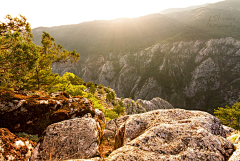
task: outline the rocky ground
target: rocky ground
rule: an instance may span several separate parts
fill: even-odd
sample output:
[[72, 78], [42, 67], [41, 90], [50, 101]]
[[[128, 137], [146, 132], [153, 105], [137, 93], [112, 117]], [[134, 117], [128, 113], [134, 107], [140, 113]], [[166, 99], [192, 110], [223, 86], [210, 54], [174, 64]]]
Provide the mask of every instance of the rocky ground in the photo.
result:
[[[180, 109], [160, 109], [139, 114], [127, 115], [111, 120], [106, 123], [104, 115], [100, 110], [94, 108], [88, 99], [80, 97], [72, 98], [59, 93], [54, 96], [43, 99], [43, 97], [31, 100], [27, 96], [23, 102], [23, 95], [15, 95], [10, 99], [6, 101], [1, 100], [0, 112], [1, 116], [1, 126], [6, 128], [0, 128], [0, 160], [6, 161], [21, 160], [29, 160], [33, 161], [50, 160], [87, 161], [114, 160], [173, 160], [188, 160], [197, 161], [206, 160], [223, 161], [227, 160], [234, 161], [239, 160], [239, 150], [240, 136], [238, 132], [231, 128], [222, 125], [219, 119], [206, 112], [198, 111], [192, 111]], [[22, 138], [12, 133], [26, 130], [30, 121], [32, 125], [30, 129], [36, 134], [40, 133], [41, 137], [37, 144], [26, 138]], [[163, 107], [168, 107], [166, 102], [153, 99], [152, 101], [138, 102], [153, 109], [157, 105]], [[41, 121], [45, 121], [41, 128], [34, 128]], [[37, 116], [33, 111], [38, 109], [41, 113]], [[33, 116], [26, 116], [30, 111]], [[8, 129], [12, 129], [11, 133]], [[3, 93], [0, 98], [3, 98]], [[50, 107], [49, 102], [52, 102]], [[38, 129], [44, 129], [43, 131]], [[10, 121], [13, 123], [6, 122]], [[157, 103], [162, 102], [162, 104]]]

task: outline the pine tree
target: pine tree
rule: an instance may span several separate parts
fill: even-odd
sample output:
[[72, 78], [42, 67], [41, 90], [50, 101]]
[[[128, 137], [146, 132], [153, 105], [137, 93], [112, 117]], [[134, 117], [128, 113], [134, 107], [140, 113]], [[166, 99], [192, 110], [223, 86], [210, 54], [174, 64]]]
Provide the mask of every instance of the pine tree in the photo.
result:
[[0, 22], [0, 78], [1, 76], [0, 85], [2, 87], [10, 87], [12, 86], [18, 89], [24, 88], [25, 89], [32, 90], [36, 89], [40, 90], [41, 89], [45, 90], [50, 88], [59, 81], [59, 75], [51, 72], [51, 67], [52, 63], [64, 63], [68, 62], [72, 63], [77, 61], [79, 59], [80, 55], [74, 50], [70, 52], [66, 50], [60, 45], [55, 43], [53, 38], [47, 33], [43, 31], [42, 40], [42, 47], [34, 44], [30, 26], [25, 17], [20, 15], [20, 18], [12, 18], [9, 14], [6, 17], [7, 23]]
[[9, 87], [11, 86], [15, 88], [21, 88], [23, 85], [23, 81], [26, 79], [29, 72], [33, 71], [37, 64], [39, 57], [39, 50], [40, 48], [36, 46], [33, 42], [33, 37], [31, 31], [30, 24], [27, 22], [25, 17], [20, 15], [20, 18], [13, 18], [9, 15], [5, 16], [6, 23], [0, 21], [0, 78], [1, 76], [0, 85], [2, 87]]
[[41, 44], [42, 42], [42, 45], [40, 52], [41, 50], [37, 66], [32, 74], [32, 75], [31, 79], [35, 80], [35, 84], [37, 84], [37, 89], [40, 90], [42, 85], [43, 87], [41, 88], [47, 88], [43, 86], [48, 86], [55, 82], [56, 82], [57, 78], [58, 75], [53, 74], [51, 71], [51, 64], [56, 62], [61, 63], [71, 62], [71, 63], [75, 62], [79, 59], [80, 55], [74, 50], [70, 52], [64, 49], [61, 45], [54, 43], [54, 38], [51, 37], [48, 33], [44, 32], [43, 32]]

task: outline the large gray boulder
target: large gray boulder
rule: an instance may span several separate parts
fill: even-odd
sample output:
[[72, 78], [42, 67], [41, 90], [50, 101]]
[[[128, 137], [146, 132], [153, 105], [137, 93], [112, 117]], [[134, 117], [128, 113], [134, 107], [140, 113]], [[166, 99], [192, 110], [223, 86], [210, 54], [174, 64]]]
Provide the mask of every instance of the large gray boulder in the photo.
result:
[[200, 161], [205, 160], [223, 161], [228, 159], [234, 150], [233, 144], [226, 139], [226, 135], [221, 123], [220, 120], [208, 113], [199, 111], [190, 111], [179, 109], [171, 109], [169, 110], [158, 110], [130, 116], [120, 127], [117, 132], [115, 140], [115, 147], [117, 150], [113, 151], [107, 159], [111, 161], [126, 160], [160, 160], [164, 161], [169, 160], [173, 161], [184, 160]]
[[43, 139], [37, 146], [34, 150], [33, 154], [31, 158], [32, 161], [53, 160], [79, 159], [87, 159], [100, 156], [99, 148], [100, 138], [99, 140], [100, 131], [100, 127], [98, 122], [91, 118], [87, 118], [83, 117], [84, 118], [79, 118], [68, 120], [53, 124], [47, 127], [45, 137], [44, 135]]

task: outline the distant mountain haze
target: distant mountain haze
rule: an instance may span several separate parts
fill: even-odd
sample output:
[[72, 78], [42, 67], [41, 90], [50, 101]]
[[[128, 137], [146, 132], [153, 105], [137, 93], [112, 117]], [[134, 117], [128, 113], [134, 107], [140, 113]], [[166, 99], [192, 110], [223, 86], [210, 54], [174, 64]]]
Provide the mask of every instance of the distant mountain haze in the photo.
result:
[[192, 10], [197, 8], [204, 7], [210, 4], [209, 3], [202, 5], [192, 6], [184, 8], [172, 8], [166, 9], [160, 12], [160, 14], [166, 14], [175, 12], [179, 12], [183, 11]]

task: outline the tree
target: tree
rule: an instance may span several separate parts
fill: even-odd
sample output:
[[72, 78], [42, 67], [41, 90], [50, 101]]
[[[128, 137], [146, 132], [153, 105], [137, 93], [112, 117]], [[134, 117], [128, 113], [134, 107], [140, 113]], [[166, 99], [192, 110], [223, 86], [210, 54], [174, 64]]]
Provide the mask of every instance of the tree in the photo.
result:
[[62, 63], [71, 62], [71, 63], [75, 62], [79, 59], [80, 55], [74, 50], [71, 52], [68, 51], [64, 49], [63, 48], [61, 45], [54, 43], [54, 38], [51, 37], [48, 33], [44, 32], [43, 31], [42, 39], [41, 44], [42, 42], [42, 46], [40, 50], [40, 54], [37, 66], [32, 74], [32, 77], [29, 79], [33, 79], [36, 83], [39, 91], [42, 85], [48, 86], [51, 83], [55, 81], [56, 81], [56, 75], [51, 72], [51, 64], [54, 63]]
[[33, 37], [31, 31], [30, 24], [27, 22], [25, 17], [20, 15], [20, 18], [13, 18], [9, 15], [6, 16], [7, 22], [5, 23], [0, 22], [0, 75], [2, 79], [0, 81], [0, 86], [6, 86], [11, 84], [16, 87], [30, 89], [30, 90], [37, 89], [46, 89], [54, 85], [59, 80], [59, 75], [51, 72], [51, 63], [64, 63], [68, 62], [72, 63], [77, 61], [79, 59], [80, 55], [74, 50], [70, 52], [66, 50], [60, 45], [55, 43], [53, 38], [47, 33], [43, 31], [42, 40], [42, 47], [38, 46], [33, 43]]
[[36, 46], [33, 42], [33, 37], [31, 31], [30, 24], [27, 22], [25, 17], [20, 15], [20, 18], [13, 18], [9, 15], [5, 16], [6, 23], [0, 21], [0, 78], [1, 76], [0, 85], [1, 87], [12, 86], [16, 88], [23, 86], [23, 81], [27, 76], [29, 72], [33, 71], [36, 66], [38, 62], [39, 56], [39, 50], [40, 48]]
[[220, 119], [222, 123], [223, 124], [227, 126], [229, 126], [237, 130], [239, 130], [240, 128], [240, 102], [236, 102], [235, 104], [230, 107], [228, 106], [224, 106], [227, 108], [220, 107], [219, 106], [217, 110], [215, 109], [214, 108], [214, 113], [216, 117]]

